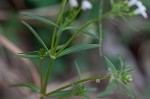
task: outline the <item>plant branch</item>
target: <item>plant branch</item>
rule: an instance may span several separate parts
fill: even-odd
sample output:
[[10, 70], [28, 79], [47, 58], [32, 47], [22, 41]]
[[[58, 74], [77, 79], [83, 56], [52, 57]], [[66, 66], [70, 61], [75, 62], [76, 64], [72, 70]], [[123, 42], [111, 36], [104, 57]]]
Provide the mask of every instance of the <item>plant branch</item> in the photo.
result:
[[62, 6], [60, 10], [60, 11], [56, 24], [57, 26], [55, 26], [54, 31], [52, 37], [51, 48], [53, 54], [53, 48], [56, 34], [57, 30], [57, 27], [60, 21], [62, 20], [63, 13], [65, 5], [67, 0], [63, 0], [62, 2]]
[[46, 89], [48, 82], [49, 77], [50, 75], [51, 69], [53, 65], [54, 59], [51, 59], [48, 67], [47, 74], [46, 72], [46, 77], [44, 81], [44, 84], [41, 90], [42, 90], [42, 94], [45, 94], [46, 93]]
[[84, 83], [89, 81], [93, 81], [99, 79], [100, 80], [104, 79], [108, 79], [112, 76], [94, 76], [96, 77], [87, 78], [77, 81], [74, 82], [70, 84], [64, 86], [53, 91], [46, 94], [45, 96], [49, 96], [55, 93], [70, 87], [72, 87], [72, 84], [77, 84]]
[[84, 29], [92, 23], [99, 20], [101, 21], [102, 19], [107, 17], [112, 13], [109, 12], [107, 13], [106, 13], [102, 16], [89, 21], [90, 22], [88, 22], [80, 28], [77, 32], [72, 35], [72, 36], [64, 45], [56, 54], [56, 57], [66, 48], [77, 35]]

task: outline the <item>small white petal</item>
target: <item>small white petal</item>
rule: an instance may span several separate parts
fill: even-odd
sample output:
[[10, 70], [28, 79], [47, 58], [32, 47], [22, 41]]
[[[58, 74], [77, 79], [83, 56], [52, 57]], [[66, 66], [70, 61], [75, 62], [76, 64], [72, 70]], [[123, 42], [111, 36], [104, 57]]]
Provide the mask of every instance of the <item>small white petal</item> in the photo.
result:
[[133, 12], [137, 15], [141, 15], [145, 18], [148, 18], [147, 14], [145, 10], [141, 9], [137, 8], [139, 9], [137, 9]]
[[138, 9], [143, 10], [141, 11], [146, 11], [146, 7], [142, 4], [137, 4]]
[[140, 14], [146, 19], [148, 18], [147, 14], [148, 13], [144, 12]]
[[78, 7], [79, 4], [78, 4], [77, 0], [69, 0], [70, 5], [74, 7]]
[[143, 6], [142, 2], [141, 1], [137, 1], [135, 5], [139, 6], [137, 7]]
[[137, 0], [132, 0], [128, 1], [129, 8], [130, 7], [136, 4]]
[[85, 0], [82, 1], [82, 7], [81, 5], [82, 9], [83, 10], [91, 9], [92, 7], [91, 3], [89, 1]]

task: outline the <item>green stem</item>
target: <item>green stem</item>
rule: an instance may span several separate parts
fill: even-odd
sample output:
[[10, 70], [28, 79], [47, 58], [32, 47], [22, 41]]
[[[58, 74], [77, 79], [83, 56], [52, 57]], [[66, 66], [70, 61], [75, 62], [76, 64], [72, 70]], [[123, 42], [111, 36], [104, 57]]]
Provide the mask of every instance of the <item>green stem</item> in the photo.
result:
[[75, 12], [71, 18], [72, 19], [68, 20], [65, 26], [69, 26], [67, 25], [72, 24], [70, 23], [74, 20], [81, 10], [81, 7], [76, 10], [78, 11], [75, 11]]
[[44, 97], [42, 96], [40, 96], [40, 99], [44, 99]]
[[51, 48], [51, 49], [53, 53], [53, 48], [56, 34], [57, 30], [57, 27], [59, 23], [62, 19], [64, 8], [67, 0], [63, 0], [62, 3], [62, 7], [61, 7], [59, 15], [57, 20], [56, 25], [54, 29], [52, 37]]
[[71, 42], [81, 31], [92, 23], [99, 20], [101, 21], [101, 20], [109, 15], [110, 15], [110, 13], [106, 13], [101, 17], [96, 18], [92, 20], [91, 20], [81, 27], [77, 32], [72, 35], [72, 36], [64, 45], [56, 54], [56, 57], [68, 46]]
[[[98, 29], [100, 40], [99, 38], [100, 49], [99, 47], [100, 51], [100, 55], [102, 56], [102, 43], [103, 37], [102, 39], [103, 35], [102, 24], [102, 20], [101, 22], [100, 20]], [[101, 0], [100, 3], [99, 15], [101, 15], [98, 17], [101, 17], [103, 12], [103, 0]]]
[[48, 82], [49, 77], [50, 75], [51, 69], [53, 65], [54, 59], [51, 59], [49, 64], [48, 69], [47, 71], [45, 81], [44, 79], [44, 84], [42, 88], [42, 94], [45, 94], [46, 93], [46, 89]]
[[58, 35], [54, 46], [54, 50], [53, 51], [55, 52], [59, 43], [59, 42], [61, 38], [62, 32], [64, 31], [63, 28], [67, 26], [71, 23], [81, 10], [81, 8], [78, 8], [78, 10], [74, 12], [72, 18], [71, 16], [70, 20], [66, 20], [66, 22], [60, 27], [58, 33], [57, 31]]
[[74, 82], [70, 84], [64, 86], [53, 91], [46, 94], [45, 96], [49, 96], [55, 93], [70, 87], [72, 87], [73, 84], [78, 84], [90, 81], [93, 81], [99, 79], [99, 80], [106, 79], [110, 78], [112, 76], [94, 76], [96, 77], [87, 78], [77, 81]]
[[[41, 85], [41, 89], [42, 89], [43, 84], [43, 80], [42, 73], [42, 68], [43, 58], [41, 58], [40, 61], [40, 75]], [[41, 90], [41, 92], [43, 91]]]
[[57, 48], [58, 45], [61, 38], [62, 32], [63, 32], [61, 27], [60, 30], [57, 32], [58, 34], [54, 47], [54, 50], [52, 51], [56, 52]]

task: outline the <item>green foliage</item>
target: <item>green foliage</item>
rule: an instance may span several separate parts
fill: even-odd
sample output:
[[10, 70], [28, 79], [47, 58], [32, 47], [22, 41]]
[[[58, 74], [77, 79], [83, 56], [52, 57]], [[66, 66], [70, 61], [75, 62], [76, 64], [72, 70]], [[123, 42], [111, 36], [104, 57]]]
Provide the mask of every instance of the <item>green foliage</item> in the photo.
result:
[[39, 93], [40, 93], [40, 90], [35, 84], [27, 82], [25, 83], [21, 83], [10, 85], [10, 87], [27, 87], [33, 90], [34, 92]]
[[59, 57], [69, 54], [77, 52], [86, 50], [96, 48], [100, 47], [99, 46], [99, 44], [80, 44], [82, 45], [78, 45], [67, 48], [61, 52], [58, 56]]
[[[119, 68], [112, 63], [105, 55], [104, 57], [106, 62], [110, 73], [108, 75], [104, 76], [96, 76], [83, 79], [82, 79], [81, 75], [82, 77], [81, 71], [79, 67], [79, 64], [75, 60], [75, 64], [79, 78], [80, 79], [76, 81], [67, 85], [61, 87], [53, 91], [47, 93], [46, 91], [48, 82], [51, 75], [54, 70], [54, 68], [52, 72], [52, 67], [57, 64], [56, 63], [59, 57], [86, 50], [96, 48], [100, 48], [100, 54], [102, 50], [102, 43], [103, 39], [102, 20], [109, 17], [116, 16], [120, 16], [124, 18], [124, 16], [131, 16], [131, 12], [129, 7], [128, 7], [127, 3], [121, 0], [117, 1], [111, 0], [110, 2], [112, 7], [110, 11], [106, 13], [104, 13], [103, 8], [103, 0], [99, 1], [98, 14], [98, 18], [96, 15], [96, 18], [90, 20], [82, 26], [76, 27], [72, 25], [70, 27], [70, 23], [71, 25], [75, 19], [80, 13], [83, 8], [82, 3], [78, 7], [71, 7], [70, 12], [74, 12], [67, 15], [64, 14], [65, 7], [67, 2], [67, 0], [62, 0], [62, 4], [59, 13], [56, 23], [48, 19], [29, 13], [24, 13], [26, 12], [21, 13], [21, 16], [25, 16], [40, 22], [45, 23], [45, 24], [54, 26], [52, 36], [50, 39], [50, 48], [48, 48], [44, 42], [35, 30], [27, 23], [23, 21], [22, 22], [32, 33], [38, 41], [42, 46], [42, 48], [37, 51], [30, 52], [24, 53], [19, 53], [18, 57], [23, 58], [39, 58], [40, 60], [40, 64], [41, 88], [39, 89], [38, 87], [31, 83], [22, 83], [14, 85], [12, 86], [15, 87], [19, 87], [21, 86], [30, 88], [34, 91], [40, 94], [42, 99], [44, 98], [43, 96], [53, 97], [60, 98], [66, 98], [74, 96], [81, 96], [85, 99], [91, 99], [88, 97], [88, 93], [97, 90], [94, 88], [89, 88], [84, 85], [85, 82], [106, 79], [110, 79], [109, 83], [105, 90], [96, 96], [100, 97], [104, 97], [112, 93], [116, 85], [119, 85], [120, 89], [121, 89], [120, 85], [125, 86], [126, 89], [129, 95], [133, 98], [135, 97], [134, 91], [128, 86], [129, 82], [133, 81], [132, 80], [132, 75], [128, 73], [136, 68], [132, 67], [125, 67], [124, 63], [120, 58], [120, 63]], [[96, 40], [99, 40], [99, 44], [81, 44], [68, 47], [69, 45], [74, 39], [76, 37], [82, 32], [90, 36]], [[90, 25], [91, 24], [95, 22], [98, 22], [98, 27], [97, 25], [99, 36], [96, 35], [84, 29]], [[74, 32], [70, 38], [62, 45], [59, 45], [60, 43], [62, 44], [61, 39], [66, 31], [67, 30], [75, 31]], [[51, 57], [47, 59], [49, 64], [48, 66], [43, 66], [43, 62], [45, 56], [49, 56]], [[43, 67], [47, 71], [43, 73]], [[61, 70], [62, 66], [58, 68]]]
[[115, 67], [111, 61], [106, 57], [105, 58], [106, 62], [108, 66], [110, 69], [111, 70], [113, 71], [111, 72], [115, 74], [117, 71]]
[[[98, 40], [100, 39], [96, 36], [98, 35], [95, 35], [95, 34], [85, 30], [82, 30], [82, 32], [83, 32], [87, 35], [88, 35], [93, 38], [97, 40]], [[75, 31], [81, 29], [79, 27], [75, 27], [69, 26], [70, 27], [66, 27], [62, 30], [64, 31], [65, 30], [74, 30]]]
[[[125, 67], [125, 65], [120, 65], [121, 67], [119, 70], [117, 69], [116, 68], [110, 60], [105, 56], [105, 59], [109, 69], [111, 75], [110, 82], [108, 86], [105, 91], [99, 94], [98, 97], [103, 97], [110, 94], [113, 90], [115, 85], [118, 85], [119, 89], [121, 89], [120, 86], [121, 85], [125, 86], [125, 88], [126, 88], [129, 95], [133, 98], [135, 98], [135, 94], [133, 90], [132, 89], [128, 87], [128, 83], [132, 81], [132, 75], [129, 74], [129, 72], [134, 70], [136, 68], [132, 67]], [[120, 59], [121, 62], [120, 63], [123, 64], [125, 63], [121, 63], [124, 62]]]
[[[95, 48], [98, 48], [99, 46], [99, 44], [80, 44], [82, 45], [78, 45], [67, 48], [66, 49], [62, 51], [63, 52], [59, 54], [58, 57], [64, 56], [70, 54], [75, 53], [81, 51], [87, 50]], [[18, 57], [21, 58], [39, 58], [40, 57], [37, 52], [38, 51], [32, 51], [34, 52], [26, 53], [19, 53]], [[48, 53], [49, 51], [50, 54], [51, 50], [50, 50], [47, 52], [45, 52], [44, 56], [49, 56]], [[57, 47], [57, 50], [61, 48], [63, 46], [61, 45]]]
[[38, 21], [49, 25], [56, 26], [57, 26], [54, 22], [46, 18], [39, 16], [35, 15], [31, 13], [22, 12], [21, 15], [21, 16], [25, 16]]
[[42, 45], [45, 49], [46, 50], [48, 51], [48, 49], [44, 42], [43, 41], [38, 35], [34, 29], [27, 23], [23, 21], [22, 22], [34, 35], [37, 39]]

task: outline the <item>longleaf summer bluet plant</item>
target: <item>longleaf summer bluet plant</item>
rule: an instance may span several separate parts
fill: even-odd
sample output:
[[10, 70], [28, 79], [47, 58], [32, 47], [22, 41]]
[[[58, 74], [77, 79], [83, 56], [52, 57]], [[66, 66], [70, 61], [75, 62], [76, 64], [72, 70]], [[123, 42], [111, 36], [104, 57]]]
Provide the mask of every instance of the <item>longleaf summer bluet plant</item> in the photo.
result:
[[[99, 0], [99, 10], [97, 10], [99, 14], [99, 16], [95, 17], [87, 22], [83, 25], [79, 27], [72, 26], [72, 23], [75, 19], [77, 22], [76, 18], [79, 14], [82, 11], [91, 10], [93, 6], [91, 2], [88, 0], [81, 0], [81, 3], [77, 0], [62, 0], [60, 11], [58, 16], [56, 22], [54, 22], [50, 20], [43, 17], [28, 13], [25, 12], [21, 13], [21, 16], [25, 16], [49, 25], [54, 26], [54, 30], [53, 31], [51, 39], [50, 37], [51, 42], [50, 47], [49, 49], [44, 42], [38, 34], [27, 22], [23, 21], [22, 22], [34, 35], [37, 40], [38, 40], [42, 47], [42, 48], [37, 51], [32, 52], [28, 53], [20, 53], [18, 56], [22, 58], [39, 58], [40, 60], [40, 68], [41, 86], [39, 87], [32, 83], [21, 83], [13, 85], [11, 86], [22, 86], [30, 88], [36, 93], [40, 94], [40, 99], [45, 99], [45, 97], [55, 97], [59, 99], [66, 98], [74, 96], [80, 96], [86, 98], [84, 99], [89, 99], [88, 94], [92, 88], [89, 88], [84, 85], [84, 83], [92, 81], [94, 81], [99, 84], [101, 80], [109, 79], [109, 83], [106, 89], [102, 92], [98, 93], [96, 97], [98, 98], [102, 97], [106, 97], [107, 95], [111, 94], [115, 86], [121, 87], [126, 89], [127, 92], [131, 98], [135, 98], [136, 95], [134, 91], [130, 86], [129, 88], [129, 83], [133, 80], [130, 71], [134, 70], [134, 67], [128, 66], [126, 67], [120, 59], [120, 68], [116, 68], [116, 67], [110, 60], [110, 59], [105, 56], [102, 55], [102, 49], [100, 53], [105, 60], [107, 64], [109, 73], [106, 75], [99, 75], [92, 77], [86, 78], [82, 78], [81, 72], [79, 66], [81, 65], [76, 62], [75, 60], [76, 69], [77, 67], [77, 72], [79, 76], [79, 80], [73, 82], [67, 85], [61, 87], [57, 89], [50, 92], [46, 92], [49, 78], [51, 74], [51, 70], [55, 60], [60, 57], [73, 53], [86, 50], [95, 48], [99, 48], [101, 49], [102, 45], [102, 20], [111, 17], [129, 17], [137, 15], [141, 15], [145, 18], [147, 18], [146, 8], [142, 3], [140, 0], [108, 0], [111, 6], [111, 7], [110, 11], [106, 12], [103, 11], [104, 4], [104, 0]], [[96, 44], [82, 44], [69, 47], [68, 46], [79, 34], [84, 33], [100, 41]], [[89, 25], [95, 23], [93, 22], [98, 22], [100, 28], [99, 32], [99, 36], [97, 36], [85, 30]], [[67, 30], [74, 31], [74, 32], [70, 38], [64, 44], [60, 45], [59, 46], [63, 33]], [[45, 79], [42, 78], [43, 73], [42, 70], [42, 65], [44, 57], [49, 57], [49, 66], [48, 66]], [[68, 13], [68, 15], [64, 15], [65, 8], [66, 4], [69, 4], [70, 9], [69, 9], [71, 13]], [[136, 5], [136, 8], [131, 8]], [[96, 91], [95, 89], [91, 91]]]

